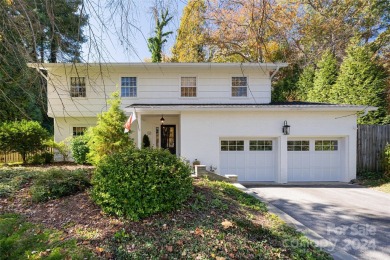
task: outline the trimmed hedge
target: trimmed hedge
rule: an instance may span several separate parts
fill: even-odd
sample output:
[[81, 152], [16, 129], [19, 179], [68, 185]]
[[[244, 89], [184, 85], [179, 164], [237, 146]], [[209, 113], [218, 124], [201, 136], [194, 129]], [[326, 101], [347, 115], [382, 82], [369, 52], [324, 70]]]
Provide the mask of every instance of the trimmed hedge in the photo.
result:
[[122, 152], [109, 155], [102, 161], [98, 164], [92, 179], [93, 188], [92, 191], [92, 196], [96, 203], [107, 213], [135, 220], [151, 215], [158, 212], [169, 211], [179, 207], [191, 194], [193, 190], [190, 166], [175, 156], [165, 150], [155, 149], [137, 149], [129, 147], [128, 149]]

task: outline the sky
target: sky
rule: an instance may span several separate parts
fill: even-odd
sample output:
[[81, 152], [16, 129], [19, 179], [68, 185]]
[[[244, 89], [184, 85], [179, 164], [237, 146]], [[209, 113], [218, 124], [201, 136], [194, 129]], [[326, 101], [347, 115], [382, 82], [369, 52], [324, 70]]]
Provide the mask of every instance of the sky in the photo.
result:
[[[85, 62], [143, 62], [152, 56], [147, 47], [147, 39], [152, 36], [155, 26], [155, 22], [153, 16], [152, 7], [157, 0], [121, 0], [126, 5], [121, 7], [105, 4], [110, 1], [90, 0], [86, 2], [85, 10], [89, 17], [90, 27], [84, 29], [89, 41], [83, 44], [82, 50]], [[174, 33], [169, 36], [168, 41], [163, 48], [163, 52], [170, 55], [170, 51], [174, 43], [182, 12], [186, 4], [186, 0], [172, 0], [167, 3], [169, 13], [173, 18], [165, 29], [165, 31], [171, 31]]]

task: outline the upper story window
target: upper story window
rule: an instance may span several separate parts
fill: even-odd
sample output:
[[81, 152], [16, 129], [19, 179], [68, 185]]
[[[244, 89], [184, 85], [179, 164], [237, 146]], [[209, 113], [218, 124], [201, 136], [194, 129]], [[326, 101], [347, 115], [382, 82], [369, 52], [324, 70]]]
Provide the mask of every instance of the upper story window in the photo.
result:
[[77, 136], [84, 135], [85, 130], [86, 132], [86, 127], [73, 127], [73, 136]]
[[71, 97], [86, 97], [86, 90], [85, 77], [71, 77], [71, 86], [70, 93]]
[[232, 77], [232, 97], [246, 97], [247, 95], [247, 77]]
[[196, 97], [196, 77], [181, 77], [181, 97]]
[[121, 80], [121, 97], [137, 97], [137, 78], [135, 77], [122, 77]]

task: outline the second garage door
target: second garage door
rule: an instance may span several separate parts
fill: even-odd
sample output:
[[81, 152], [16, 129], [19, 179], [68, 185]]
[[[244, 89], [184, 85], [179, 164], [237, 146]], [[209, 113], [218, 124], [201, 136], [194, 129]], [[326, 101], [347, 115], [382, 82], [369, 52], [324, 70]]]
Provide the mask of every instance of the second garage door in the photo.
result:
[[274, 139], [260, 138], [242, 139], [238, 138], [233, 140], [220, 140], [220, 170], [221, 174], [234, 174], [238, 176], [238, 181], [276, 181], [276, 143]]
[[288, 152], [288, 182], [324, 181], [342, 181], [342, 164], [341, 151], [343, 147], [341, 147], [341, 139], [317, 138], [303, 138], [299, 139], [288, 140], [287, 146]]

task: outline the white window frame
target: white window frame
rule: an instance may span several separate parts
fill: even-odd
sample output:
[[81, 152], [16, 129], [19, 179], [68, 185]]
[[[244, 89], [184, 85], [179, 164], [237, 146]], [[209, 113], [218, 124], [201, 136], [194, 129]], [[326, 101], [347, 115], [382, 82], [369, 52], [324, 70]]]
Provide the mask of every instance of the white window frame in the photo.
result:
[[[242, 76], [231, 76], [230, 82], [231, 84], [231, 97], [236, 98], [244, 98], [248, 97], [248, 88], [249, 82], [248, 84], [249, 79], [248, 76], [244, 76], [240, 75]], [[236, 78], [245, 78], [246, 80], [246, 85], [234, 86], [233, 83], [233, 79]], [[239, 92], [240, 94], [240, 91], [238, 91], [237, 90], [237, 95], [234, 95], [235, 91], [233, 89], [235, 88], [240, 89], [238, 88], [244, 89], [245, 87], [245, 95], [238, 95]]]
[[[120, 79], [120, 84], [121, 88], [120, 95], [122, 98], [134, 98], [138, 97], [138, 77], [136, 76], [121, 76]], [[122, 85], [122, 79], [124, 78], [130, 78], [130, 81], [131, 82], [131, 78], [135, 78], [135, 86], [133, 86], [129, 83], [131, 85], [127, 86]], [[124, 88], [129, 89], [128, 91], [129, 95], [123, 95], [123, 93], [122, 89], [126, 89]], [[131, 91], [133, 90], [134, 92]], [[135, 95], [134, 93], [135, 91]]]
[[[70, 79], [70, 97], [74, 98], [75, 97], [86, 97], [86, 77], [84, 76], [71, 76]], [[80, 79], [83, 79], [84, 83], [83, 81], [84, 84], [80, 84]], [[77, 82], [74, 83], [79, 83], [77, 84], [72, 83], [74, 82], [74, 79], [76, 79], [75, 81], [79, 81]]]
[[[198, 94], [198, 78], [195, 76], [181, 76], [180, 79], [180, 97], [185, 98], [197, 98]], [[195, 86], [183, 86], [182, 82], [183, 78], [191, 78], [195, 79]], [[183, 95], [183, 88], [187, 88], [190, 89], [195, 88], [195, 94], [196, 95], [192, 96]]]
[[[273, 140], [259, 139], [250, 139], [248, 145], [249, 145], [248, 148], [250, 152], [264, 151], [268, 152], [268, 151], [272, 152], [273, 150]], [[257, 149], [254, 150], [250, 149], [253, 147]], [[251, 144], [251, 142], [256, 142], [256, 144]], [[270, 142], [270, 144], [265, 143], [267, 142]]]
[[[87, 130], [87, 127], [85, 126], [73, 126], [72, 129], [72, 136], [74, 137], [84, 135], [86, 130]], [[79, 130], [84, 129], [81, 131]]]
[[[307, 152], [311, 150], [310, 145], [310, 140], [304, 139], [301, 139], [297, 140], [288, 140], [287, 143], [287, 151], [292, 152]], [[295, 144], [292, 145], [289, 144], [290, 142], [294, 142]], [[308, 147], [308, 150], [302, 148], [304, 147]], [[307, 142], [307, 144], [302, 144], [302, 142]], [[299, 147], [302, 149], [297, 149], [294, 147]], [[294, 148], [292, 149], [290, 149], [291, 146]], [[299, 144], [296, 142], [300, 142], [300, 144]]]
[[[245, 150], [245, 140], [243, 139], [233, 139], [235, 140], [229, 139], [224, 139], [220, 140], [220, 151], [223, 152], [235, 152], [239, 151], [240, 152], [244, 152]], [[237, 142], [242, 142], [242, 146], [241, 143], [239, 145]], [[223, 150], [223, 147], [227, 148], [225, 149], [227, 150]], [[237, 148], [241, 147], [240, 148], [240, 149]], [[234, 148], [236, 149], [233, 149]]]
[[[314, 151], [319, 152], [323, 151], [327, 152], [331, 152], [338, 151], [339, 147], [339, 141], [335, 139], [329, 140], [331, 139], [315, 139], [314, 142]], [[324, 145], [324, 142], [328, 142], [330, 143], [325, 143]], [[320, 142], [322, 143], [319, 143]]]

